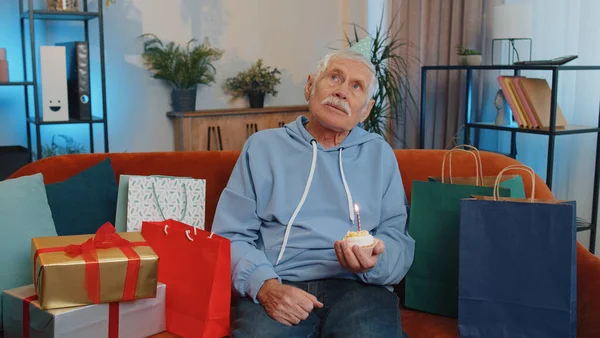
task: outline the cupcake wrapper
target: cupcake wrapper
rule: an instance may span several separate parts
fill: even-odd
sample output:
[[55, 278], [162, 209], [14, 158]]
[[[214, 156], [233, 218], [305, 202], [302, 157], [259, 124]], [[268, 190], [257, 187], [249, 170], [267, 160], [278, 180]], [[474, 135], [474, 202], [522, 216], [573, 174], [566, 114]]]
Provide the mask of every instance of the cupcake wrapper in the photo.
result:
[[377, 243], [377, 240], [374, 240], [372, 244], [368, 246], [361, 246], [361, 249], [369, 256], [371, 256], [374, 248]]
[[367, 246], [362, 246], [360, 247], [364, 249], [375, 248], [373, 247], [377, 244], [377, 240], [374, 240], [372, 244]]

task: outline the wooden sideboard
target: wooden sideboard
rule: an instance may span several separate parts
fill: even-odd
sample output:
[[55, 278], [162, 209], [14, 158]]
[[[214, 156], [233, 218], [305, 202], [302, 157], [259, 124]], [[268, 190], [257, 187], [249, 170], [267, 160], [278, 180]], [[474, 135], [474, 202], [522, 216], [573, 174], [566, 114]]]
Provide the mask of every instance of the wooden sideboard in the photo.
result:
[[308, 116], [308, 105], [291, 106], [256, 108], [239, 108], [185, 112], [168, 112], [167, 116], [173, 120], [175, 151], [224, 150], [241, 150], [248, 137], [261, 130], [280, 127], [294, 120], [301, 115]]

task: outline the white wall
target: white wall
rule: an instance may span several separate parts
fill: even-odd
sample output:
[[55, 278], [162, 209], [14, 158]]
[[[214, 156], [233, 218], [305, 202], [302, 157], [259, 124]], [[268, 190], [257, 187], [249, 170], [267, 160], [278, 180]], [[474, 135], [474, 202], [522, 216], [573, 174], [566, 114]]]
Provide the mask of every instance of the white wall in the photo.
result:
[[[595, 161], [596, 143], [596, 135], [573, 136], [572, 148], [568, 151], [569, 174], [568, 198], [575, 198], [577, 202], [578, 214], [589, 220], [592, 203], [593, 175]], [[578, 44], [579, 65], [600, 65], [600, 28], [598, 24], [598, 13], [600, 13], [600, 1], [594, 0], [580, 0], [579, 13], [579, 31], [576, 40]], [[572, 119], [573, 124], [588, 125], [597, 125], [598, 121], [600, 93], [600, 71], [592, 72], [578, 72], [575, 83], [572, 89], [576, 98], [574, 104]], [[578, 237], [587, 245], [590, 232], [581, 232]], [[596, 244], [596, 254], [599, 255], [600, 246]], [[600, 237], [596, 235], [596, 242], [600, 241]]]
[[316, 62], [332, 47], [340, 47], [344, 29], [348, 28], [347, 23], [355, 22], [364, 26], [366, 21], [366, 0], [349, 0], [327, 1], [314, 0], [294, 1], [264, 0], [247, 1], [229, 0], [120, 0], [105, 10], [105, 30], [110, 129], [111, 151], [169, 151], [173, 149], [172, 125], [165, 115], [170, 109], [170, 89], [163, 83], [149, 77], [149, 73], [140, 66], [141, 41], [136, 39], [142, 33], [153, 33], [164, 39], [184, 43], [191, 38], [202, 39], [207, 36], [213, 45], [225, 51], [223, 58], [217, 62], [217, 84], [197, 90], [197, 109], [208, 109], [247, 105], [241, 100], [231, 102], [229, 97], [224, 94], [221, 86], [225, 79], [248, 67], [259, 58], [263, 58], [266, 65], [277, 67], [282, 71], [282, 80], [277, 97], [268, 97], [265, 105], [270, 106], [304, 104], [302, 91], [308, 73], [314, 70]]
[[[579, 57], [568, 65], [600, 65], [600, 28], [597, 24], [597, 15], [600, 11], [600, 1], [594, 0], [506, 0], [505, 3], [527, 3], [533, 5], [533, 59], [549, 59], [565, 55], [579, 55]], [[589, 220], [591, 216], [592, 193], [596, 138], [594, 134], [587, 135], [563, 136], [556, 137], [556, 149], [554, 165], [553, 194], [560, 199], [573, 199], [577, 201], [577, 215]], [[575, 72], [559, 72], [558, 102], [569, 124], [578, 125], [596, 125], [598, 121], [598, 111], [600, 87], [600, 71], [579, 71]], [[518, 134], [518, 159], [531, 167], [545, 180], [546, 169], [548, 138], [544, 136]], [[551, 85], [551, 72], [545, 71], [536, 72], [528, 71], [521, 74], [525, 76], [546, 78]], [[500, 135], [498, 142], [501, 150], [509, 152], [507, 135]], [[578, 233], [578, 238], [587, 248], [589, 232]]]

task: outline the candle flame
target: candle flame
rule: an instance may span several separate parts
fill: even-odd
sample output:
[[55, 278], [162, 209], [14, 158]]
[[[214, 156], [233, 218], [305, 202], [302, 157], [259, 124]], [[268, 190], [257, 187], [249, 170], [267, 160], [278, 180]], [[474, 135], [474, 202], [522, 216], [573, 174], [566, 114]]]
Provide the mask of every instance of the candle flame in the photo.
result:
[[354, 206], [355, 211], [358, 213], [359, 212], [359, 208], [358, 204], [355, 203]]

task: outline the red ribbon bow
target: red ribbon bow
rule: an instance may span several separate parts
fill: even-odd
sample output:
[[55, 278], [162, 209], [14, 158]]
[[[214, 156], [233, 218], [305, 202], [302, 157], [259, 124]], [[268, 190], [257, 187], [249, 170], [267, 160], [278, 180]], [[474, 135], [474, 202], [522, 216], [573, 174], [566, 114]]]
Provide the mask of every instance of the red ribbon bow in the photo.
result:
[[132, 247], [143, 246], [148, 246], [148, 242], [131, 242], [119, 236], [114, 227], [108, 222], [98, 229], [94, 237], [79, 245], [72, 244], [65, 247], [38, 249], [34, 256], [34, 268], [38, 256], [43, 253], [64, 251], [71, 257], [75, 257], [81, 255], [85, 262], [85, 285], [88, 295], [89, 300], [95, 304], [100, 304], [100, 271], [97, 253], [97, 249], [119, 248], [128, 259], [122, 301], [134, 300], [136, 290], [141, 258]]
[[78, 245], [74, 244], [66, 246], [65, 250], [69, 256], [74, 257], [93, 250], [94, 249], [122, 247], [130, 246], [131, 242], [123, 238], [116, 233], [116, 229], [109, 223], [106, 223], [98, 229], [94, 237], [91, 238], [82, 244]]

